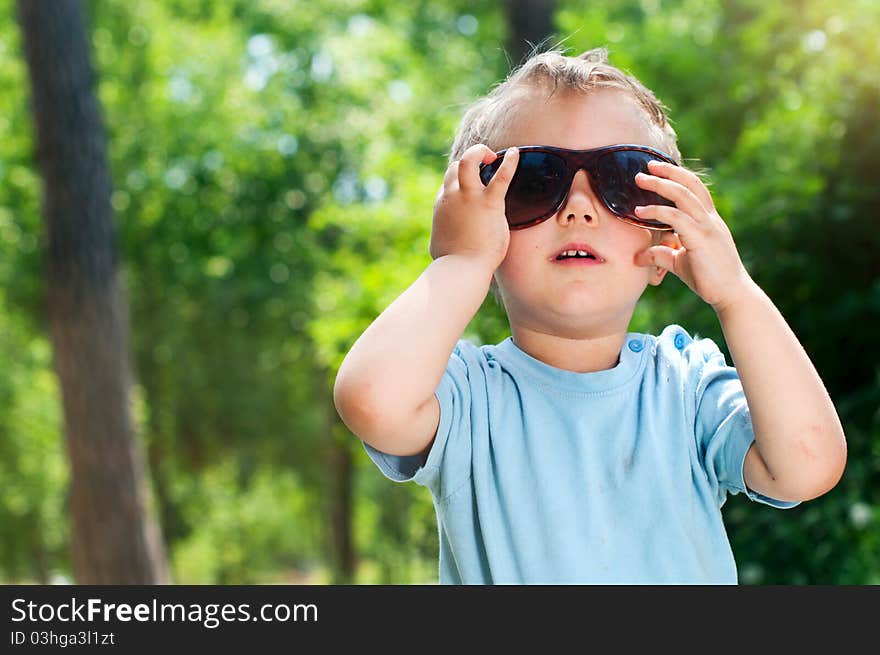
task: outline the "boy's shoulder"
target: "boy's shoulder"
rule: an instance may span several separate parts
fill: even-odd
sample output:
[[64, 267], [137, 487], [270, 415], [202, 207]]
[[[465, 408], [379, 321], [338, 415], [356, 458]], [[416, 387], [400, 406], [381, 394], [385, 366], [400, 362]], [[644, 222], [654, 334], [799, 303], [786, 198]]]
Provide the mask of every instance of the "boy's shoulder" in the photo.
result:
[[710, 338], [701, 336], [695, 332], [691, 335], [683, 326], [676, 324], [669, 324], [656, 336], [650, 335], [654, 342], [656, 355], [668, 361], [700, 366], [714, 358], [720, 357], [724, 361], [724, 355], [714, 341]]
[[492, 360], [492, 350], [497, 346], [490, 344], [482, 344], [476, 337], [466, 334], [457, 340], [452, 353], [465, 360], [483, 359]]

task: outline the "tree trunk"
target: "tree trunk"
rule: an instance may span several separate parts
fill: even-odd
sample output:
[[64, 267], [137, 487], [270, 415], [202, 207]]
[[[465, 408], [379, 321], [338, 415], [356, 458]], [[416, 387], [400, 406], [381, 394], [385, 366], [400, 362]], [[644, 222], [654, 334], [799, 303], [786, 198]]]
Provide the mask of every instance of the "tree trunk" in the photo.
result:
[[505, 0], [504, 6], [509, 29], [508, 34], [507, 51], [511, 58], [513, 65], [521, 64], [532, 49], [546, 38], [553, 35], [553, 16], [555, 9], [555, 0]]
[[354, 517], [354, 463], [350, 433], [340, 419], [333, 404], [331, 379], [326, 370], [318, 368], [316, 372], [314, 385], [316, 397], [324, 411], [323, 434], [324, 439], [323, 454], [328, 474], [324, 484], [324, 505], [327, 509], [328, 520], [325, 536], [328, 546], [332, 584], [353, 584], [357, 567], [357, 555], [353, 529]]
[[338, 435], [339, 429], [337, 425], [330, 429], [329, 459], [331, 476], [331, 536], [333, 548], [333, 584], [352, 584], [355, 576], [356, 562], [353, 533], [353, 462], [350, 439], [341, 440]]
[[111, 185], [82, 9], [78, 0], [17, 0], [30, 79], [37, 141], [37, 160], [43, 179], [43, 210], [47, 232], [47, 308], [55, 371], [59, 378], [63, 403], [66, 448], [71, 465], [70, 509], [72, 522], [71, 543], [75, 579], [81, 584], [152, 584], [169, 582], [164, 548], [151, 511], [143, 461], [129, 412], [130, 373], [127, 304], [119, 271], [110, 196]]

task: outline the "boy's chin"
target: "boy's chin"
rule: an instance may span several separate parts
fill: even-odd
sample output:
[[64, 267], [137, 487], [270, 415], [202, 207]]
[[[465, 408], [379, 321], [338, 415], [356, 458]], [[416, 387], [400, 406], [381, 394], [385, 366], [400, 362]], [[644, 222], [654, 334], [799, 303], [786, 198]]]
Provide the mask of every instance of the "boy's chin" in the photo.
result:
[[580, 308], [568, 310], [561, 309], [550, 312], [534, 312], [525, 320], [517, 322], [534, 330], [560, 337], [572, 339], [582, 339], [594, 334], [598, 330], [603, 330], [608, 324], [608, 318], [606, 314], [598, 309], [585, 309], [582, 305]]

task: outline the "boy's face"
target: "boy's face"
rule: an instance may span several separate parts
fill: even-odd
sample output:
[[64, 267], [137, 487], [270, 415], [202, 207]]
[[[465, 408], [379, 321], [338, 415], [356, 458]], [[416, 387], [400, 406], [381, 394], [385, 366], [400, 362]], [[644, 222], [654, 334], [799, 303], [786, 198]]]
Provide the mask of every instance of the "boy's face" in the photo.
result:
[[[626, 330], [636, 303], [648, 284], [659, 285], [665, 274], [664, 270], [634, 264], [636, 254], [654, 244], [652, 231], [622, 221], [609, 211], [593, 192], [585, 170], [579, 170], [575, 176], [567, 198], [557, 213], [545, 221], [527, 228], [511, 231], [507, 255], [494, 274], [511, 324], [571, 338], [583, 338], [606, 329]], [[506, 131], [497, 149], [511, 146], [542, 145], [581, 149], [624, 143], [648, 145], [663, 150], [645, 112], [632, 97], [613, 89], [599, 89], [587, 93], [557, 92], [547, 101], [548, 91], [536, 88], [525, 95], [517, 108], [516, 118]], [[587, 243], [605, 261], [595, 265], [567, 265], [558, 263], [554, 257], [569, 242]], [[667, 232], [662, 243], [672, 243], [676, 238]]]

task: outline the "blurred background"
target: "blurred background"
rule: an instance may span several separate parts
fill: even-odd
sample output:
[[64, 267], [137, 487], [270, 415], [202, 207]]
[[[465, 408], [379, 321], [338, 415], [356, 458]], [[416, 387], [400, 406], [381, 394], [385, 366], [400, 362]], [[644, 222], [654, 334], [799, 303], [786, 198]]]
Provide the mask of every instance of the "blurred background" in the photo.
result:
[[[880, 584], [880, 236], [880, 4], [870, 0], [830, 3], [813, 0], [506, 0], [308, 0], [21, 0], [0, 4], [0, 581], [7, 583], [436, 583], [437, 525], [428, 490], [385, 480], [335, 413], [331, 390], [338, 365], [356, 338], [426, 267], [433, 202], [461, 114], [542, 40], [574, 55], [599, 45], [609, 48], [611, 63], [637, 76], [667, 105], [687, 164], [707, 171], [718, 210], [730, 226], [747, 269], [782, 311], [816, 365], [840, 414], [850, 446], [847, 471], [832, 492], [784, 513], [733, 495], [722, 508], [743, 584]], [[659, 288], [648, 287], [629, 329], [655, 334], [672, 322], [717, 342], [731, 363], [715, 313], [671, 274]], [[497, 343], [510, 333], [505, 316], [490, 295], [463, 336], [477, 343]]]

